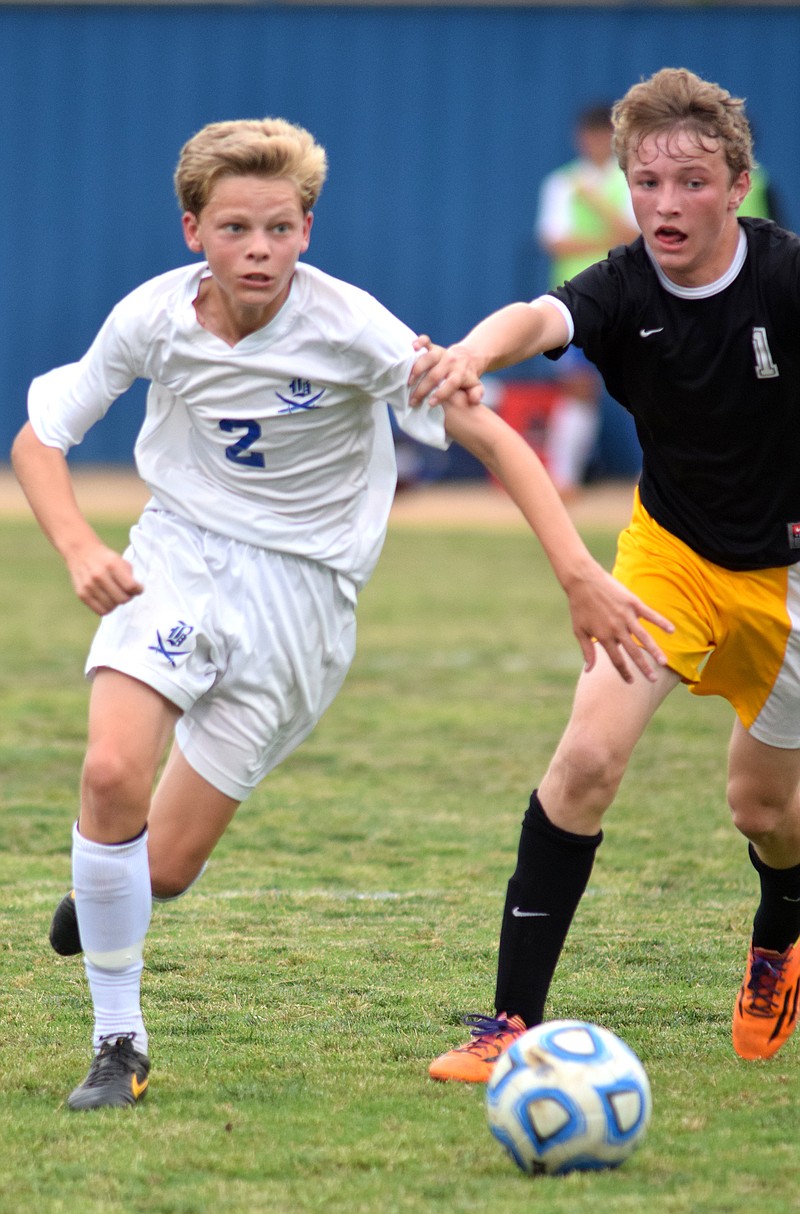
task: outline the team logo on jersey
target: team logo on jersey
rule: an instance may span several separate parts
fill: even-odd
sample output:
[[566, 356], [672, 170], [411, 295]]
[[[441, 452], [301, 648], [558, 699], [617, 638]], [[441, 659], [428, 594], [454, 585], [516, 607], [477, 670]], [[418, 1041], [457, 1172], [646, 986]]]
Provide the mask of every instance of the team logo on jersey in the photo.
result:
[[190, 649], [182, 648], [194, 631], [194, 627], [180, 619], [175, 625], [166, 632], [166, 636], [162, 636], [161, 630], [156, 630], [157, 644], [147, 646], [149, 650], [162, 654], [174, 668], [177, 664], [175, 659], [184, 656], [189, 653]]
[[276, 392], [277, 396], [287, 407], [278, 411], [282, 413], [288, 413], [313, 409], [319, 407], [317, 403], [324, 394], [326, 389], [315, 390], [314, 386], [308, 380], [300, 378], [294, 378], [288, 386], [289, 396], [284, 396], [281, 392]]
[[800, 522], [787, 523], [788, 542], [790, 549], [796, 549], [800, 548]]

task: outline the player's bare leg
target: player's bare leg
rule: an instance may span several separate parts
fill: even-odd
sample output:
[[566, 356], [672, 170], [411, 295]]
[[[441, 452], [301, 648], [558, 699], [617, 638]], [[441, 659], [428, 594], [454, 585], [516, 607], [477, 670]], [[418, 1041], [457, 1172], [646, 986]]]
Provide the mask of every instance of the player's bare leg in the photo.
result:
[[602, 839], [601, 826], [604, 813], [612, 803], [635, 746], [656, 710], [680, 680], [670, 669], [659, 668], [653, 683], [638, 673], [631, 684], [622, 682], [604, 651], [598, 655], [596, 668], [580, 675], [570, 719], [538, 790], [533, 794], [523, 820], [516, 866], [508, 885], [501, 932], [495, 1005], [521, 1017], [529, 1027], [543, 1020], [545, 1004], [555, 969], [576, 911], [591, 875], [597, 850]]
[[637, 673], [631, 684], [622, 681], [602, 648], [598, 646], [596, 664], [592, 671], [581, 673], [577, 686], [570, 719], [539, 787], [539, 798], [550, 821], [562, 830], [585, 835], [597, 833], [606, 810], [612, 803], [633, 751], [653, 715], [666, 697], [678, 684], [680, 677], [668, 668], [657, 668], [654, 683]]
[[216, 845], [232, 819], [240, 803], [220, 792], [191, 767], [174, 742], [170, 755], [153, 797], [148, 824], [150, 869], [153, 895], [160, 900], [171, 899], [185, 892], [198, 877]]
[[632, 684], [623, 683], [604, 651], [600, 650], [593, 670], [581, 674], [569, 723], [538, 793], [534, 792], [523, 822], [516, 869], [509, 882], [500, 941], [495, 1017], [470, 1017], [473, 1039], [438, 1057], [428, 1070], [434, 1079], [486, 1083], [499, 1053], [525, 1029], [540, 1022], [550, 982], [574, 914], [591, 873], [603, 813], [613, 799], [633, 749], [655, 710], [678, 682], [678, 675], [661, 668], [654, 683], [637, 672]]
[[[186, 892], [201, 874], [209, 857], [241, 803], [224, 795], [211, 785], [188, 764], [177, 744], [173, 743], [169, 757], [152, 798], [148, 820], [148, 852], [153, 898], [158, 901], [172, 900]], [[82, 946], [75, 914], [74, 893], [70, 892], [59, 905], [54, 916], [50, 934], [51, 944], [61, 955], [72, 955], [81, 951]]]
[[80, 818], [73, 833], [73, 880], [78, 923], [94, 1010], [94, 1060], [85, 1081], [71, 1093], [67, 1103], [73, 1110], [136, 1104], [147, 1091], [149, 1067], [147, 1035], [142, 1018], [139, 997], [144, 939], [149, 925], [151, 900], [146, 828], [155, 773], [179, 712], [153, 689], [119, 672], [102, 668], [95, 679], [90, 700], [88, 742], [82, 777]]

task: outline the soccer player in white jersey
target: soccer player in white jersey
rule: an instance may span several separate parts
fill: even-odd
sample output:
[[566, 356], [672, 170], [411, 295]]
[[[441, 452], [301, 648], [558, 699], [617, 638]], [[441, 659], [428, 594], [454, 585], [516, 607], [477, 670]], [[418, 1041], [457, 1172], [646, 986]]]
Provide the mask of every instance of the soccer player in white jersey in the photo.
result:
[[592, 868], [604, 812], [612, 802], [635, 745], [662, 700], [682, 681], [697, 695], [723, 695], [736, 712], [728, 758], [728, 800], [735, 825], [747, 840], [761, 888], [743, 980], [733, 1008], [732, 1047], [742, 1059], [769, 1058], [785, 1043], [797, 1023], [800, 970], [800, 478], [797, 466], [797, 430], [800, 413], [800, 239], [765, 220], [737, 219], [752, 169], [752, 140], [742, 100], [683, 69], [665, 69], [631, 88], [613, 110], [615, 150], [628, 181], [641, 236], [536, 301], [509, 305], [480, 323], [460, 345], [420, 356], [416, 392], [444, 402], [455, 388], [476, 391], [479, 375], [543, 352], [556, 357], [573, 341], [599, 369], [612, 395], [634, 415], [643, 450], [643, 469], [630, 527], [620, 536], [615, 574], [675, 622], [675, 632], [663, 641], [669, 664], [650, 681], [619, 682], [603, 655], [581, 675], [566, 731], [524, 817], [516, 869], [509, 883], [501, 931], [494, 1016], [472, 1016], [473, 1038], [431, 1064], [432, 1078], [485, 1081], [502, 1046], [542, 1019], [552, 975]]
[[[87, 1078], [67, 1098], [71, 1109], [134, 1104], [146, 1093], [150, 1063], [139, 997], [151, 897], [178, 897], [197, 877], [239, 805], [262, 778], [304, 739], [337, 694], [354, 653], [356, 596], [372, 571], [382, 544], [397, 477], [387, 403], [408, 433], [443, 448], [453, 437], [482, 460], [508, 490], [539, 538], [568, 597], [574, 631], [590, 665], [599, 636], [624, 681], [664, 659], [640, 620], [669, 626], [593, 560], [575, 531], [541, 465], [526, 443], [492, 413], [461, 398], [422, 414], [410, 408], [410, 376], [417, 349], [428, 345], [366, 293], [297, 261], [309, 246], [313, 208], [326, 175], [326, 154], [306, 130], [276, 118], [209, 124], [184, 145], [175, 178], [187, 246], [205, 259], [147, 282], [117, 304], [83, 359], [40, 376], [30, 385], [29, 419], [13, 443], [13, 465], [39, 523], [67, 564], [76, 594], [102, 618], [86, 662], [92, 685], [79, 817], [73, 832], [73, 893], [56, 912], [73, 923], [76, 951], [82, 947], [94, 1009], [94, 1057]], [[123, 557], [105, 545], [80, 513], [71, 484], [65, 454], [138, 376], [150, 380], [146, 417], [136, 445], [137, 468], [153, 493]], [[166, 766], [153, 792], [160, 761], [174, 735]]]

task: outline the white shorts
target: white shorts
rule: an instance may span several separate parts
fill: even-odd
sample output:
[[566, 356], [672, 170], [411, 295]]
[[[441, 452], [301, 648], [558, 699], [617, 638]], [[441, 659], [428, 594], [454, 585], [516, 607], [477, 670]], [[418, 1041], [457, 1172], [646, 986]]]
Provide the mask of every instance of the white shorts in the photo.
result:
[[355, 607], [336, 573], [318, 563], [250, 545], [210, 532], [159, 509], [147, 509], [133, 530], [126, 556], [145, 592], [102, 619], [85, 664], [90, 679], [100, 667], [112, 668], [149, 685], [184, 712], [176, 727], [176, 740], [189, 764], [219, 791], [239, 801], [307, 737], [339, 691], [355, 651]]

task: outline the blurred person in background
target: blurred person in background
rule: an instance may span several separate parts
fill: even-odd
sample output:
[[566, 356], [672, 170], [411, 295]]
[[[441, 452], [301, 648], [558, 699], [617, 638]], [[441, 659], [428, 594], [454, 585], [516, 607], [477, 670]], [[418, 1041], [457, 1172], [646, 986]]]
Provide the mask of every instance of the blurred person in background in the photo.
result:
[[[627, 182], [611, 149], [612, 129], [609, 104], [601, 102], [583, 110], [577, 117], [574, 134], [578, 157], [547, 175], [541, 186], [534, 236], [550, 260], [548, 287], [557, 287], [590, 265], [605, 258], [612, 247], [632, 241], [638, 234]], [[562, 394], [550, 422], [545, 455], [550, 474], [563, 498], [574, 499], [583, 482], [599, 435], [602, 382], [596, 370], [575, 346], [559, 361], [557, 382]]]

